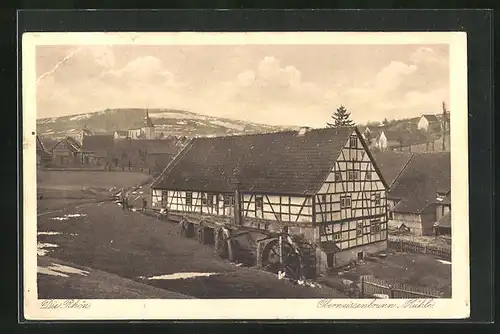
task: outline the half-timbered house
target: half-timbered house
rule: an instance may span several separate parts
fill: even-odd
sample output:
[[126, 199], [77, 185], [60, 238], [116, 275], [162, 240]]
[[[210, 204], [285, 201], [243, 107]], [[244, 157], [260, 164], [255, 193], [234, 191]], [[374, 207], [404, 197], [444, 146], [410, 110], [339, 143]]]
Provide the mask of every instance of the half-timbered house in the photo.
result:
[[295, 235], [301, 235], [314, 246], [317, 270], [321, 271], [329, 267], [337, 267], [362, 258], [367, 254], [383, 251], [387, 246], [387, 218], [386, 195], [387, 186], [359, 131], [355, 128], [305, 129], [274, 133], [192, 139], [178, 154], [151, 186], [153, 208], [181, 214], [194, 214], [222, 219], [226, 217], [233, 218], [232, 223], [259, 231], [283, 231]]

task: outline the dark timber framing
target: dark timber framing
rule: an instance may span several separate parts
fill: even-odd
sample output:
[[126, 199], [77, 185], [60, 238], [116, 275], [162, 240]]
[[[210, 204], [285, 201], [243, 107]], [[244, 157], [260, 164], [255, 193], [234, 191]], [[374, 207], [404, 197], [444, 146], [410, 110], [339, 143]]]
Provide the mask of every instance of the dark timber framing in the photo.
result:
[[[334, 241], [340, 252], [362, 246], [368, 245], [387, 240], [387, 185], [358, 130], [354, 128], [343, 140], [326, 178], [320, 181], [320, 187], [314, 191], [291, 193], [282, 192], [278, 189], [262, 192], [249, 191], [244, 189], [238, 190], [237, 199], [234, 192], [211, 189], [196, 189], [192, 186], [187, 189], [178, 188], [162, 189], [156, 184], [152, 189], [152, 200], [156, 208], [165, 208], [170, 212], [181, 215], [195, 213], [230, 219], [234, 218], [236, 202], [241, 203], [242, 226], [262, 231], [269, 230], [270, 225], [276, 224], [285, 231], [288, 226], [310, 229], [310, 238], [317, 238], [311, 242]], [[162, 175], [173, 169], [186, 151], [185, 151], [166, 168]]]

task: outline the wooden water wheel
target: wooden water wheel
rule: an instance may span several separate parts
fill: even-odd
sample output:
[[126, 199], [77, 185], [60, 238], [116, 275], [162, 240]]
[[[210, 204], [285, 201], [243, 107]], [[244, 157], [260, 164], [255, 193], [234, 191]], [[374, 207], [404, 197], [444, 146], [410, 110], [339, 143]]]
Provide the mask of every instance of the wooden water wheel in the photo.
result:
[[261, 259], [263, 268], [272, 272], [285, 271], [286, 277], [294, 279], [300, 279], [302, 275], [301, 268], [301, 257], [294, 246], [291, 244], [284, 238], [278, 238], [270, 241], [264, 246]]

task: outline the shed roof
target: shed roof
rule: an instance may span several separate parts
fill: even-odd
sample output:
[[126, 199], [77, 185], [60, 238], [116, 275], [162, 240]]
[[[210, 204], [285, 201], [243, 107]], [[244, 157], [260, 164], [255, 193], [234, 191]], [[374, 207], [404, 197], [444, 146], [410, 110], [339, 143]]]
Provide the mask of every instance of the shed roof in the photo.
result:
[[359, 131], [352, 127], [309, 130], [303, 134], [297, 131], [290, 131], [262, 134], [257, 134], [193, 139], [165, 170], [152, 186], [156, 188], [170, 189], [227, 192], [234, 191], [238, 182], [241, 191], [252, 192], [284, 194], [310, 195], [317, 192], [329, 174], [335, 161], [351, 134], [355, 131], [359, 137]]
[[451, 165], [449, 152], [435, 152], [431, 153], [413, 153], [413, 156], [402, 172], [397, 178], [390, 189], [388, 194], [389, 198], [400, 199], [394, 210], [395, 212], [410, 213], [420, 213], [430, 205], [436, 203], [436, 195], [439, 189], [446, 189], [449, 193], [451, 186]]

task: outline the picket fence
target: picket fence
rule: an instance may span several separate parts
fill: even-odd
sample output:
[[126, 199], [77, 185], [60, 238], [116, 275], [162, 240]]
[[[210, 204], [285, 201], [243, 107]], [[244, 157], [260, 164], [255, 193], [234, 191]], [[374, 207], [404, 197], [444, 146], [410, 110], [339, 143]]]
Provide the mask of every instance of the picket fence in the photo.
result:
[[388, 239], [388, 247], [397, 251], [406, 252], [428, 254], [435, 256], [437, 258], [448, 261], [451, 261], [451, 248], [448, 248], [430, 245], [418, 242], [401, 239], [392, 237]]
[[390, 284], [389, 282], [369, 276], [361, 276], [361, 294], [362, 298], [369, 298], [378, 295], [385, 295], [389, 298], [411, 299], [420, 298], [442, 298], [445, 293], [426, 287], [420, 287], [399, 283]]

